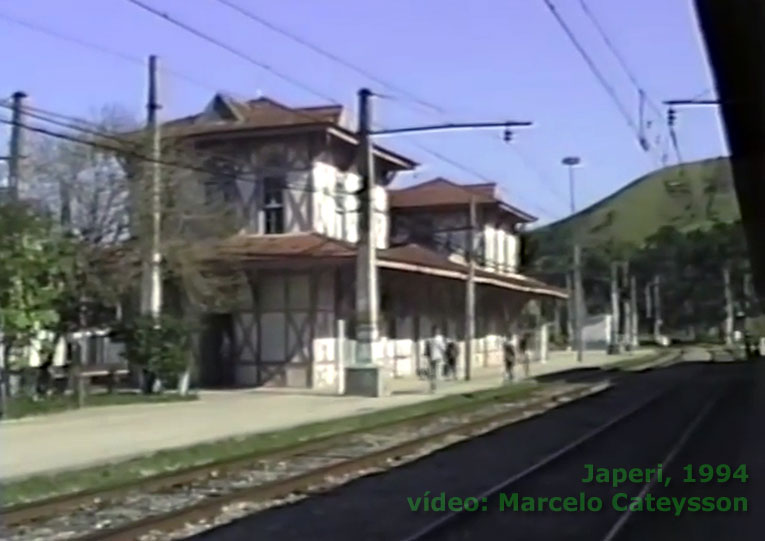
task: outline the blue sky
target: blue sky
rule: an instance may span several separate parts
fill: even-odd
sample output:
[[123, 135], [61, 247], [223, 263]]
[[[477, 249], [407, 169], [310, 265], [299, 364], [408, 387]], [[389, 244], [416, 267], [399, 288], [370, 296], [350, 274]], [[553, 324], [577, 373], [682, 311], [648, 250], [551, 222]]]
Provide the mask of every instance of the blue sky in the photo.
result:
[[[447, 111], [443, 114], [426, 110], [409, 99], [257, 24], [213, 0], [143, 0], [312, 87], [312, 94], [189, 34], [123, 0], [0, 0], [0, 50], [4, 50], [0, 97], [19, 89], [29, 93], [31, 105], [66, 114], [88, 116], [105, 104], [117, 103], [142, 116], [145, 97], [145, 68], [138, 62], [124, 60], [42, 34], [1, 19], [10, 16], [103, 46], [139, 60], [156, 53], [164, 67], [194, 79], [196, 83], [162, 72], [162, 119], [193, 113], [204, 106], [216, 89], [246, 99], [262, 93], [293, 106], [324, 103], [323, 95], [353, 108], [357, 89], [364, 85], [390, 96], [376, 103], [376, 121], [387, 128], [446, 121], [532, 120], [536, 127], [516, 132], [512, 148], [501, 141], [501, 133], [443, 133], [386, 139], [384, 143], [424, 164], [421, 171], [404, 182], [420, 181], [439, 175], [467, 182], [484, 179], [443, 162], [421, 149], [424, 145], [499, 183], [507, 199], [548, 222], [568, 214], [568, 184], [560, 159], [569, 153], [581, 156], [586, 164], [578, 173], [577, 205], [582, 208], [657, 167], [660, 153], [647, 154], [639, 148], [635, 136], [541, 0], [281, 0], [277, 2], [233, 0], [241, 6]], [[586, 0], [654, 103], [697, 95], [713, 87], [691, 0]], [[581, 8], [579, 0], [553, 0], [559, 10], [637, 121], [638, 93]], [[678, 130], [683, 159], [690, 160], [727, 154], [716, 109], [693, 109], [680, 112]]]

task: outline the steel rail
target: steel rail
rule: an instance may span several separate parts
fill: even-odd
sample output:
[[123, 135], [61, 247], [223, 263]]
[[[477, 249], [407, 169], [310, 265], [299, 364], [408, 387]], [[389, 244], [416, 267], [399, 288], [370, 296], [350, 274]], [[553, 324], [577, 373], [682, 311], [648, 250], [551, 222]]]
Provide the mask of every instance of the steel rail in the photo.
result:
[[[646, 400], [624, 411], [560, 448], [547, 455], [527, 468], [498, 483], [476, 496], [477, 501], [485, 501], [505, 491], [509, 487], [529, 477], [533, 474], [557, 461], [621, 423], [652, 406], [663, 398], [668, 396], [685, 382], [681, 381], [655, 393]], [[477, 514], [464, 510], [447, 513], [413, 533], [402, 539], [401, 541], [422, 541], [428, 539], [435, 539], [457, 523], [466, 521], [477, 516]]]
[[[149, 532], [170, 532], [191, 523], [216, 516], [224, 506], [239, 502], [263, 502], [278, 499], [297, 492], [305, 492], [325, 482], [327, 478], [349, 474], [385, 464], [392, 460], [417, 452], [430, 445], [454, 436], [469, 436], [498, 430], [510, 424], [537, 416], [554, 407], [603, 392], [612, 387], [611, 382], [601, 382], [541, 400], [539, 404], [527, 405], [524, 411], [504, 412], [449, 428], [434, 434], [427, 435], [362, 456], [346, 460], [284, 479], [233, 491], [218, 497], [208, 499], [183, 509], [149, 517], [110, 529], [90, 533], [75, 539], [75, 541], [132, 541]], [[533, 406], [537, 409], [529, 411]]]

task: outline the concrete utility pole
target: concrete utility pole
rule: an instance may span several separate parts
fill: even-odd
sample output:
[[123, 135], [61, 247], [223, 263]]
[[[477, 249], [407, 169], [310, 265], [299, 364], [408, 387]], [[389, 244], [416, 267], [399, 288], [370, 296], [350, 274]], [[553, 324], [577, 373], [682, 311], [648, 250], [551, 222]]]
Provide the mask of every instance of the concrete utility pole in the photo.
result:
[[[573, 259], [574, 313], [573, 322], [576, 348], [577, 352], [577, 362], [583, 362], [584, 347], [583, 334], [583, 307], [584, 301], [583, 297], [581, 273], [581, 249], [579, 244], [578, 233], [574, 230], [573, 237]], [[571, 214], [572, 216], [576, 213], [575, 196], [575, 183], [574, 168], [582, 163], [579, 157], [571, 156], [563, 158], [562, 164], [568, 168], [569, 178]]]
[[734, 323], [734, 314], [733, 297], [731, 287], [731, 281], [730, 268], [726, 265], [723, 269], [724, 292], [725, 298], [725, 310], [726, 314], [724, 331], [725, 333], [725, 341], [726, 345], [730, 345], [733, 343]]
[[653, 305], [654, 323], [653, 327], [654, 341], [658, 344], [661, 338], [662, 327], [663, 323], [662, 316], [661, 289], [661, 279], [659, 275], [655, 275], [653, 283]]
[[652, 300], [651, 291], [652, 285], [649, 281], [644, 287], [645, 305], [645, 309], [644, 313], [646, 320], [650, 320], [652, 317]]
[[371, 90], [364, 88], [359, 91], [359, 112], [357, 169], [361, 180], [360, 196], [359, 237], [356, 261], [356, 334], [357, 348], [355, 364], [346, 367], [345, 393], [350, 395], [379, 396], [384, 395], [383, 376], [379, 366], [375, 365], [374, 350], [378, 334], [379, 287], [378, 283], [374, 224], [374, 196], [375, 178], [372, 137], [427, 132], [505, 127], [505, 142], [511, 139], [510, 127], [529, 127], [532, 123], [509, 121], [502, 122], [454, 123], [372, 131], [372, 110], [371, 99], [374, 95]]
[[[157, 81], [158, 77], [158, 58], [152, 54], [149, 59], [147, 114], [147, 126], [150, 162], [150, 176], [147, 191], [150, 195], [150, 233], [148, 246], [144, 247], [146, 251], [144, 262], [142, 281], [142, 294], [141, 313], [156, 318], [160, 316], [162, 308], [161, 239], [161, 170], [160, 166], [161, 154], [161, 145], [160, 130], [157, 115], [159, 109]], [[145, 232], [145, 220], [142, 220]]]
[[575, 313], [574, 292], [573, 287], [572, 272], [567, 272], [565, 276], [566, 283], [567, 301], [566, 305], [567, 311], [567, 336], [569, 345], [572, 351], [575, 349], [576, 345], [575, 340], [576, 340], [574, 327]]
[[477, 222], [477, 213], [475, 197], [471, 196], [469, 207], [469, 220], [467, 236], [467, 249], [466, 253], [468, 269], [468, 275], [466, 283], [465, 329], [465, 380], [471, 380], [471, 369], [473, 354], [473, 344], [475, 333], [475, 245]]
[[8, 176], [10, 197], [12, 201], [19, 201], [19, 187], [23, 180], [23, 161], [25, 157], [25, 146], [23, 126], [24, 122], [24, 107], [27, 96], [24, 92], [18, 91], [12, 95], [12, 124], [9, 148], [10, 154], [8, 158]]
[[632, 346], [632, 315], [629, 289], [630, 285], [629, 264], [628, 262], [622, 262], [622, 279], [621, 283], [623, 295], [622, 296], [622, 327], [623, 331], [622, 338], [624, 348], [626, 351], [630, 351]]
[[620, 316], [619, 276], [619, 263], [614, 260], [611, 264], [611, 273], [610, 286], [612, 322], [611, 321], [610, 344], [609, 353], [616, 354], [620, 352], [619, 334]]
[[357, 348], [355, 364], [347, 368], [345, 385], [347, 393], [378, 397], [384, 394], [382, 374], [374, 361], [374, 346], [377, 341], [378, 327], [378, 282], [374, 225], [374, 189], [376, 185], [374, 166], [373, 146], [371, 138], [372, 114], [371, 99], [373, 95], [369, 89], [364, 88], [359, 91], [359, 111], [357, 168], [361, 183], [359, 194], [359, 235], [356, 262], [356, 334]]
[[635, 349], [639, 347], [639, 320], [637, 296], [637, 278], [633, 275], [630, 280], [630, 294], [631, 316], [631, 346]]
[[745, 272], [743, 276], [742, 291], [744, 299], [743, 300], [743, 304], [744, 310], [747, 316], [750, 316], [753, 308], [755, 296], [753, 287], [752, 276], [751, 272]]

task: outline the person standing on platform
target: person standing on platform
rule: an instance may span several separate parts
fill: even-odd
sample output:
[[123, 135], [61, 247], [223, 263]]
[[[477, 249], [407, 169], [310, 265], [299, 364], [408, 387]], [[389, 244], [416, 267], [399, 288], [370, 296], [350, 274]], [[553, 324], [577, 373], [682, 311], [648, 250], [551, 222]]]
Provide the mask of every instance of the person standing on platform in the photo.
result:
[[446, 347], [446, 362], [444, 368], [444, 378], [450, 378], [456, 380], [456, 368], [458, 353], [458, 349], [457, 345], [453, 340], [449, 340]]
[[431, 337], [426, 343], [426, 353], [429, 363], [429, 370], [430, 392], [435, 392], [437, 385], [438, 374], [442, 369], [442, 365], [445, 359], [446, 349], [445, 339], [441, 334], [438, 326], [433, 326], [432, 330]]
[[514, 377], [514, 367], [516, 360], [516, 351], [511, 337], [506, 337], [503, 346], [503, 350], [505, 373], [505, 381], [509, 383], [513, 381]]

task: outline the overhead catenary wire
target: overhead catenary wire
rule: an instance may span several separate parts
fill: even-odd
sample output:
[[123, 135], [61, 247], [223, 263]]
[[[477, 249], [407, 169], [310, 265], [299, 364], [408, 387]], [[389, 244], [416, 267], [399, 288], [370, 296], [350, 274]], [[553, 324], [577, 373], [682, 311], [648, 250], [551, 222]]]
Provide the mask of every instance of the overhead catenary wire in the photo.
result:
[[301, 37], [295, 33], [275, 24], [250, 10], [244, 8], [230, 0], [213, 0], [237, 12], [247, 18], [281, 35], [310, 49], [320, 55], [396, 92], [429, 110], [441, 113], [446, 112], [443, 108], [403, 88], [372, 73], [368, 70], [353, 63]]
[[[210, 169], [181, 161], [162, 159], [156, 160], [149, 156], [124, 146], [125, 140], [113, 134], [95, 133], [96, 135], [105, 139], [110, 139], [120, 142], [122, 146], [115, 146], [92, 140], [80, 138], [70, 134], [50, 130], [46, 128], [23, 123], [19, 125], [22, 129], [56, 139], [86, 146], [105, 151], [117, 153], [141, 162], [150, 163], [157, 163], [171, 168], [209, 175], [217, 177], [228, 176], [234, 180], [258, 181], [254, 174], [244, 174], [240, 172], [227, 175], [225, 171], [218, 169]], [[286, 182], [282, 183], [286, 189], [291, 191], [322, 192], [315, 188], [297, 183]], [[195, 152], [196, 156], [213, 159], [231, 164], [238, 164], [229, 158], [214, 154]], [[0, 123], [13, 126], [14, 122], [10, 119], [0, 118]], [[77, 131], [82, 131], [86, 129], [70, 124], [67, 128]], [[352, 192], [341, 191], [338, 195], [353, 195]], [[94, 134], [92, 130], [87, 130], [87, 133]], [[56, 125], [62, 125], [60, 121], [56, 121]], [[51, 122], [48, 120], [37, 117], [44, 121]]]
[[[129, 2], [169, 22], [206, 41], [210, 42], [227, 51], [239, 57], [249, 61], [262, 68], [272, 71], [270, 67], [221, 41], [206, 34], [189, 25], [178, 20], [166, 13], [160, 11], [146, 4], [140, 0], [126, 0]], [[417, 147], [431, 155], [436, 157], [462, 170], [476, 174], [474, 170], [452, 159], [446, 157], [418, 143], [414, 143]], [[326, 96], [307, 85], [288, 75], [285, 80], [289, 81], [304, 89], [308, 90], [313, 94], [328, 100], [332, 103], [336, 103], [334, 99]], [[543, 213], [553, 216], [548, 210]], [[480, 178], [486, 179], [482, 174]]]
[[614, 56], [632, 83], [641, 94], [646, 97], [646, 102], [660, 120], [663, 114], [660, 108], [653, 99], [651, 99], [645, 88], [640, 82], [624, 56], [615, 45], [603, 26], [588, 5], [586, 0], [579, 0], [579, 4], [584, 12], [595, 28], [608, 48]]
[[[72, 36], [50, 28], [15, 17], [6, 13], [0, 12], [0, 19], [8, 23], [24, 27], [35, 32], [41, 33], [60, 40], [75, 44], [81, 47], [88, 49], [141, 66], [145, 66], [147, 62], [145, 58], [136, 56]], [[177, 78], [197, 86], [215, 91], [219, 90], [204, 82], [194, 77], [174, 69], [164, 67], [163, 71]]]
[[611, 99], [614, 104], [623, 118], [645, 150], [644, 141], [641, 130], [637, 125], [626, 107], [619, 98], [615, 90], [600, 70], [596, 63], [581, 43], [569, 25], [561, 15], [552, 0], [542, 0], [557, 22], [569, 39], [599, 83]]
[[333, 98], [292, 76], [248, 54], [243, 52], [208, 34], [188, 24], [183, 22], [166, 12], [161, 11], [140, 0], [125, 0], [128, 2], [167, 22], [192, 34], [203, 40], [216, 46], [242, 59], [311, 94], [326, 100], [336, 105], [337, 101]]
[[[226, 6], [252, 21], [294, 41], [336, 63], [368, 78], [426, 108], [431, 112], [439, 113], [443, 115], [448, 112], [439, 105], [423, 98], [403, 88], [399, 85], [382, 78], [372, 73], [368, 70], [360, 67], [316, 44], [272, 22], [248, 9], [243, 8], [230, 0], [213, 0]], [[417, 143], [413, 143], [416, 147], [432, 156], [443, 160], [438, 153], [434, 153], [431, 149], [424, 145]], [[555, 197], [560, 195], [551, 186], [547, 186], [549, 179], [543, 175], [539, 177]], [[529, 160], [517, 149], [513, 148], [519, 155], [527, 168], [537, 173], [534, 168], [528, 166]], [[444, 160], [451, 165], [467, 172], [471, 171], [454, 160]], [[551, 217], [555, 217], [554, 213], [546, 212]]]
[[[82, 47], [126, 61], [140, 65], [145, 65], [145, 59], [141, 58], [71, 36], [61, 32], [5, 14], [0, 13], [0, 18], [10, 22], [64, 41], [70, 42]], [[209, 37], [204, 34], [179, 21], [170, 21], [169, 16], [141, 2], [132, 2], [160, 17], [173, 23], [203, 39]], [[421, 150], [464, 171], [474, 174], [472, 169], [453, 159], [448, 159], [423, 145], [415, 144]], [[217, 91], [217, 88], [179, 71], [165, 68], [168, 73], [197, 86]], [[81, 124], [89, 122], [83, 120], [56, 113], [47, 112]], [[392, 83], [385, 81], [384, 85], [404, 95], [401, 89]], [[306, 112], [295, 110], [295, 114], [304, 115], [308, 119], [315, 121], [315, 117]], [[215, 44], [223, 47], [230, 52], [235, 51], [219, 40], [215, 40]], [[311, 89], [311, 93], [335, 103], [334, 99], [318, 93]], [[443, 111], [442, 108], [432, 103], [428, 103], [430, 109], [434, 111]], [[414, 93], [406, 92], [407, 97], [416, 101]], [[552, 217], [556, 214], [543, 209], [545, 213]], [[239, 56], [239, 50], [234, 53]], [[377, 78], [381, 83], [383, 79]], [[480, 178], [486, 179], [482, 174]], [[427, 102], [422, 100], [423, 105]]]

